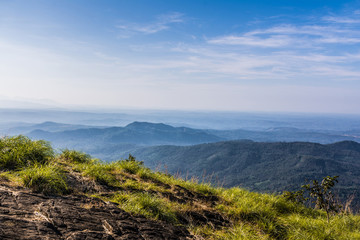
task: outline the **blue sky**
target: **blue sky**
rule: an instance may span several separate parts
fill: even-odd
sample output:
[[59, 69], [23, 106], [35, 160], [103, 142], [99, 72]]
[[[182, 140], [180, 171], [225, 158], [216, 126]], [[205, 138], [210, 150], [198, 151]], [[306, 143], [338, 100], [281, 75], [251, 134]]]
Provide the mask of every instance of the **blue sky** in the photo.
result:
[[196, 110], [302, 112], [324, 112], [360, 114], [360, 1], [265, 1], [247, 1], [133, 0], [125, 1], [65, 0], [61, 1], [31, 0], [0, 0], [0, 100], [19, 100], [40, 102], [62, 106], [92, 106], [116, 108]]

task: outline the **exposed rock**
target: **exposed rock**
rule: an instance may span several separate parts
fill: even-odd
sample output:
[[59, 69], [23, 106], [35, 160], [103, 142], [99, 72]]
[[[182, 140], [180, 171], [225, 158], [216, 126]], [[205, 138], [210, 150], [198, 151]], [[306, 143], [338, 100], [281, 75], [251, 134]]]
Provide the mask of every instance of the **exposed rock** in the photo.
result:
[[40, 239], [88, 240], [95, 239], [102, 239], [106, 240], [119, 239], [192, 239], [191, 235], [184, 227], [174, 226], [164, 222], [150, 220], [143, 217], [134, 216], [120, 209], [113, 203], [108, 203], [96, 198], [93, 198], [82, 195], [62, 196], [46, 196], [39, 194], [32, 193], [23, 189], [16, 189], [1, 183], [0, 188], [0, 239], [29, 239], [33, 240]]

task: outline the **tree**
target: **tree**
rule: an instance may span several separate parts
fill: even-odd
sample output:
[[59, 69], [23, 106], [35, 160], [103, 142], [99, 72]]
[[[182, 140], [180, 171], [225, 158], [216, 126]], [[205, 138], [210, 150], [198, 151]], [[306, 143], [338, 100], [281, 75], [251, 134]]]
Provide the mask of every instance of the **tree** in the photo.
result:
[[[333, 192], [331, 190], [335, 185], [339, 181], [336, 179], [340, 176], [329, 177], [331, 176], [327, 176], [322, 179], [321, 184], [316, 180], [312, 180], [310, 184], [303, 185], [301, 190], [293, 192], [284, 192], [283, 195], [285, 198], [291, 201], [305, 204], [309, 199], [315, 204], [314, 206], [315, 208], [325, 210], [327, 216], [327, 220], [329, 223], [330, 214], [338, 213], [342, 207], [335, 199]], [[306, 192], [309, 194], [309, 198], [303, 196]]]
[[316, 198], [312, 201], [315, 205], [315, 208], [321, 209], [325, 210], [327, 214], [327, 219], [329, 223], [329, 215], [332, 213], [337, 213], [341, 210], [342, 206], [335, 200], [333, 192], [331, 190], [335, 185], [339, 181], [336, 179], [340, 176], [329, 177], [331, 176], [327, 176], [325, 177], [324, 177], [320, 184], [317, 180], [313, 180], [311, 184], [304, 185], [303, 188], [304, 188], [310, 192], [310, 196], [314, 198]]

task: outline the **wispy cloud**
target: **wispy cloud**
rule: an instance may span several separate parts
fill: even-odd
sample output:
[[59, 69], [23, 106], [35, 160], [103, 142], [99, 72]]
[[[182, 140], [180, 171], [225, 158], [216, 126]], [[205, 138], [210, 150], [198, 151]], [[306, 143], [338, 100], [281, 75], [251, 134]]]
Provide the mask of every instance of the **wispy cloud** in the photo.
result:
[[351, 24], [355, 24], [360, 23], [360, 21], [359, 17], [355, 18], [345, 17], [325, 16], [327, 17], [323, 17], [324, 22], [325, 21], [337, 23]]
[[137, 33], [144, 34], [152, 34], [169, 29], [171, 24], [184, 22], [183, 15], [182, 13], [174, 12], [175, 13], [171, 13], [158, 16], [154, 22], [150, 23], [138, 24], [140, 23], [126, 23], [120, 24], [116, 26], [121, 32], [120, 34], [125, 37], [128, 37], [132, 35]]
[[[344, 81], [351, 81], [358, 82], [360, 77], [360, 71], [357, 67], [360, 63], [360, 53], [352, 47], [360, 44], [360, 30], [354, 25], [349, 26], [350, 23], [355, 24], [356, 15], [350, 16], [319, 16], [315, 19], [288, 23], [284, 20], [282, 24], [266, 25], [268, 27], [259, 27], [248, 31], [216, 36], [201, 42], [201, 38], [192, 43], [180, 43], [176, 46], [172, 45], [146, 45], [147, 50], [152, 49], [156, 54], [152, 55], [151, 60], [143, 58], [134, 62], [128, 62], [127, 69], [140, 75], [143, 79], [152, 76], [161, 82], [171, 81], [176, 82], [186, 82], [188, 78], [193, 82], [201, 83], [221, 80], [225, 82], [258, 84], [265, 83], [277, 83], [282, 84], [286, 83], [317, 84], [323, 83], [333, 84]], [[183, 15], [178, 13], [160, 16], [153, 23], [144, 25], [130, 24], [123, 28], [134, 34], [151, 34], [168, 29], [174, 23], [184, 22]]]
[[351, 44], [360, 43], [360, 37], [348, 37], [332, 36], [328, 36], [330, 37], [322, 38], [317, 40], [318, 43], [330, 43]]
[[208, 43], [212, 44], [216, 44], [237, 45], [244, 45], [260, 47], [279, 47], [288, 45], [292, 43], [292, 39], [290, 37], [283, 35], [269, 36], [271, 37], [264, 38], [253, 36], [245, 36], [247, 35], [240, 36], [230, 35], [228, 36], [220, 37], [212, 39], [209, 40]]
[[235, 35], [235, 34], [213, 38], [208, 40], [208, 43], [212, 44], [233, 45], [242, 45], [258, 47], [275, 47], [280, 48], [289, 46], [302, 48], [311, 46], [321, 43], [351, 44], [360, 43], [360, 31], [354, 30], [345, 30], [338, 27], [318, 26], [304, 26], [300, 27], [296, 26], [278, 26], [272, 28], [248, 32], [241, 35]]
[[216, 37], [208, 40], [208, 43], [212, 44], [229, 45], [239, 45], [257, 47], [270, 48], [299, 47], [301, 48], [313, 46], [321, 44], [354, 44], [360, 42], [360, 29], [348, 27], [351, 25], [360, 23], [360, 18], [356, 14], [351, 16], [330, 16], [320, 17], [317, 24], [305, 24], [301, 25], [289, 24], [282, 24], [262, 29], [257, 29], [242, 33], [235, 33], [228, 35]]

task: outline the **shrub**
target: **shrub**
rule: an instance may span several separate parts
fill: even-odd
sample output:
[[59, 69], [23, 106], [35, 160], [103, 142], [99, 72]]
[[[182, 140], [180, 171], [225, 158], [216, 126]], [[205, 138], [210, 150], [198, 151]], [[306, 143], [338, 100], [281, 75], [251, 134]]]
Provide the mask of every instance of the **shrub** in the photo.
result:
[[27, 167], [31, 166], [35, 164], [43, 164], [47, 163], [50, 159], [54, 157], [54, 152], [52, 148], [48, 142], [42, 140], [34, 141], [25, 136], [20, 135], [13, 137], [5, 137], [0, 140], [0, 169], [11, 170], [16, 170], [20, 168]]
[[26, 169], [20, 172], [19, 174], [23, 182], [24, 186], [29, 188], [33, 191], [38, 193], [42, 193], [46, 195], [59, 194], [63, 194], [68, 192], [68, 188], [65, 180], [65, 176], [62, 170], [55, 166], [47, 165], [37, 165]]

